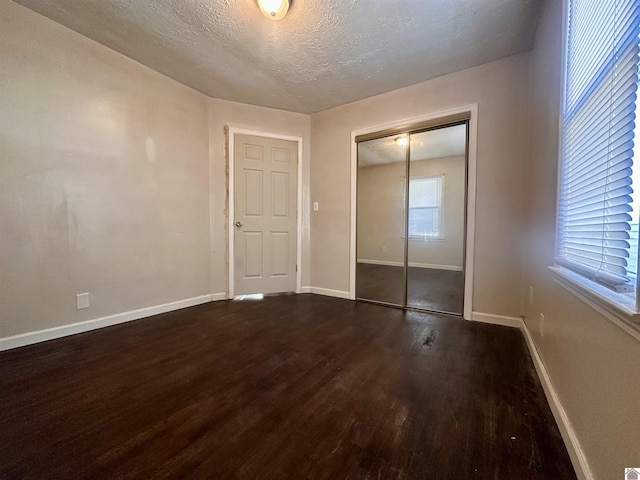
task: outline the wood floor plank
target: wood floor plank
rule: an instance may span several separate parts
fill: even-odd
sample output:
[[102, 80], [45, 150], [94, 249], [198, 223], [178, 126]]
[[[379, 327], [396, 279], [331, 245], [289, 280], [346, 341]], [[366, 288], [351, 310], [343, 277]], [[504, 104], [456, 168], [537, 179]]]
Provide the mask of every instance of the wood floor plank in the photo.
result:
[[571, 464], [519, 330], [311, 295], [289, 295], [254, 301], [212, 303], [87, 333], [0, 353], [0, 479], [178, 479], [432, 479], [576, 479]]

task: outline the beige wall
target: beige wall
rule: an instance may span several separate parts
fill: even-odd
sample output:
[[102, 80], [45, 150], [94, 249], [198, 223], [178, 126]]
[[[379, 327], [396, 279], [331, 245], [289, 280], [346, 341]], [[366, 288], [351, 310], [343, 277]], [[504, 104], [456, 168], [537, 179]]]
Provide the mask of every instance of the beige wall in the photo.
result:
[[351, 131], [411, 117], [440, 112], [474, 103], [479, 105], [477, 173], [476, 231], [473, 310], [486, 313], [519, 317], [523, 311], [524, 238], [525, 178], [528, 119], [528, 54], [518, 55], [312, 115], [312, 130], [311, 201], [318, 201], [320, 208], [311, 214], [311, 280], [313, 286], [343, 291], [349, 291], [350, 209], [350, 165]]
[[[1, 1], [0, 10], [3, 27], [0, 31], [0, 156], [0, 337], [51, 327], [210, 293], [208, 210], [208, 151], [207, 108], [206, 97], [11, 2]], [[75, 311], [75, 293], [91, 293], [91, 309]]]
[[[401, 161], [389, 164], [365, 166], [358, 169], [358, 225], [357, 256], [359, 260], [404, 263], [404, 194], [406, 171], [406, 164]], [[432, 176], [444, 176], [442, 239], [426, 241], [409, 238], [409, 262], [414, 264], [437, 265], [462, 268], [463, 260], [464, 216], [465, 160], [463, 156], [415, 161], [411, 160], [411, 177]]]
[[357, 260], [389, 262], [404, 264], [404, 219], [405, 199], [404, 192], [406, 184], [406, 162], [395, 162], [386, 164], [358, 167], [357, 216]]
[[[309, 173], [310, 116], [211, 99], [10, 1], [0, 0], [0, 12], [4, 29], [0, 30], [0, 112], [0, 338], [83, 321], [200, 296], [227, 292], [226, 168], [224, 124], [304, 138], [303, 166], [306, 185]], [[309, 232], [307, 207], [304, 224], [303, 284], [308, 284]], [[90, 292], [91, 308], [75, 311], [75, 294]]]
[[[640, 348], [636, 340], [554, 282], [548, 267], [553, 261], [555, 230], [555, 209], [558, 151], [558, 123], [561, 76], [562, 32], [562, 2], [548, 0], [545, 4], [532, 57], [531, 133], [531, 157], [529, 173], [529, 211], [527, 267], [526, 284], [534, 288], [533, 306], [526, 301], [526, 324], [532, 335], [556, 390], [573, 426], [596, 479], [606, 480], [623, 477], [624, 467], [632, 467], [640, 458], [640, 404], [637, 399], [640, 388]], [[540, 331], [539, 312], [545, 315], [544, 330]]]

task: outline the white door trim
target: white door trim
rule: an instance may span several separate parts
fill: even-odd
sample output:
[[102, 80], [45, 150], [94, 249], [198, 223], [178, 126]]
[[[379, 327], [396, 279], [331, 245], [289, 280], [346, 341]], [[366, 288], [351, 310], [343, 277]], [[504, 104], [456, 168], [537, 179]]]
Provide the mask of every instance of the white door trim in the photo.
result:
[[300, 293], [301, 287], [302, 241], [302, 170], [303, 138], [301, 137], [278, 134], [263, 131], [229, 126], [227, 142], [228, 148], [228, 172], [227, 189], [228, 221], [227, 225], [228, 231], [227, 261], [228, 269], [228, 298], [232, 299], [234, 295], [234, 219], [235, 212], [234, 209], [235, 181], [235, 151], [234, 144], [236, 134], [250, 135], [275, 139], [286, 140], [297, 142], [298, 148], [297, 175], [297, 203], [296, 208], [297, 222], [297, 242], [296, 263], [297, 267], [296, 278], [296, 293]]
[[351, 182], [350, 237], [350, 276], [349, 295], [350, 299], [355, 300], [356, 270], [356, 231], [357, 167], [357, 145], [354, 139], [358, 136], [397, 127], [408, 126], [412, 124], [462, 113], [470, 113], [469, 128], [467, 204], [466, 239], [464, 306], [463, 317], [468, 320], [472, 320], [473, 304], [472, 306], [473, 294], [474, 262], [476, 185], [477, 165], [477, 140], [478, 104], [471, 104], [448, 110], [426, 114], [421, 116], [406, 118], [351, 131]]

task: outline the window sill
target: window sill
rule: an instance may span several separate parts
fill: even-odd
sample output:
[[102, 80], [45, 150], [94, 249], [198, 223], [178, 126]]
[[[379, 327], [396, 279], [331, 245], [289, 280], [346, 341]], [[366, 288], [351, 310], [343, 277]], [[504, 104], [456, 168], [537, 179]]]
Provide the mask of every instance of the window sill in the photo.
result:
[[434, 237], [410, 235], [408, 238], [411, 241], [432, 242], [440, 242], [445, 241], [445, 237]]
[[630, 297], [614, 292], [567, 269], [556, 266], [550, 266], [555, 281], [571, 293], [634, 337], [640, 341], [640, 312], [635, 311], [635, 304]]

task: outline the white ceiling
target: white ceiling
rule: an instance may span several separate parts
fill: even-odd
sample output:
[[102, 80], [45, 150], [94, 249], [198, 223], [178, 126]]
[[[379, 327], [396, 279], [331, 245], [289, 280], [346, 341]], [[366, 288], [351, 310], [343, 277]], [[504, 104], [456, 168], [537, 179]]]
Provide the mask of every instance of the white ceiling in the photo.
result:
[[[411, 142], [410, 161], [417, 161], [461, 156], [465, 154], [466, 144], [466, 125], [458, 125], [451, 127], [443, 128], [411, 135]], [[369, 166], [406, 161], [406, 149], [395, 142], [402, 135], [395, 135], [388, 137], [363, 142], [358, 145], [358, 166]]]
[[531, 49], [542, 0], [292, 0], [290, 12], [282, 21], [271, 21], [263, 16], [253, 0], [13, 0], [211, 97], [305, 113], [313, 113]]

